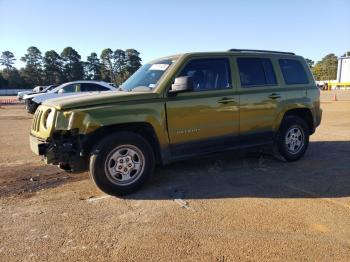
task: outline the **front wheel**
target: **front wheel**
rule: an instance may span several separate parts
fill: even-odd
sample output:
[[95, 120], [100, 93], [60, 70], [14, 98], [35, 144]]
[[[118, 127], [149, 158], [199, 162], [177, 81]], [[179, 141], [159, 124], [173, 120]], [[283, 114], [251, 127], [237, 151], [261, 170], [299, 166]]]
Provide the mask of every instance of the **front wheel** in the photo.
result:
[[99, 189], [108, 194], [119, 196], [131, 193], [137, 190], [146, 182], [153, 172], [155, 164], [155, 160], [154, 153], [150, 144], [141, 136], [135, 133], [129, 132], [120, 132], [106, 138], [97, 145], [90, 158], [90, 173], [91, 177]]
[[301, 158], [305, 153], [309, 143], [309, 128], [304, 120], [296, 116], [287, 116], [283, 121], [275, 139], [275, 150], [277, 154], [283, 157], [288, 161], [295, 161]]
[[40, 104], [35, 103], [35, 102], [28, 99], [26, 101], [26, 109], [28, 113], [33, 114], [34, 114], [39, 105]]

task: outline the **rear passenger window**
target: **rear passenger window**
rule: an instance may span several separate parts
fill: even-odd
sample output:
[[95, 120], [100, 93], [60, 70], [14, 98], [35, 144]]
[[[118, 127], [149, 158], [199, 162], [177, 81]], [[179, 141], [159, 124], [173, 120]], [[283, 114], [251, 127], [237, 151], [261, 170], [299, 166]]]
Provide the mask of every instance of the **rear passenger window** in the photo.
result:
[[280, 59], [279, 62], [280, 67], [286, 84], [290, 85], [295, 84], [306, 84], [309, 82], [304, 68], [300, 61], [292, 59]]
[[80, 91], [84, 92], [99, 91], [105, 91], [109, 90], [108, 88], [101, 85], [99, 85], [91, 83], [83, 83], [82, 86], [82, 90]]
[[243, 87], [254, 87], [259, 86], [276, 85], [277, 83], [275, 73], [270, 59], [262, 58], [238, 58], [237, 61], [239, 70], [241, 85]]

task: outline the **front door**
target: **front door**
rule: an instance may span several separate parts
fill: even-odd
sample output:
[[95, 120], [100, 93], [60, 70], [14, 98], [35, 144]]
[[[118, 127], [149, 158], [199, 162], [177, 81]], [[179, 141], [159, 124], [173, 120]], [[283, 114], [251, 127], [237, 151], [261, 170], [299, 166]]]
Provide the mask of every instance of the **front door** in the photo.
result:
[[230, 60], [225, 57], [223, 58], [197, 58], [189, 60], [185, 66], [177, 76], [190, 76], [194, 84], [194, 90], [189, 92], [179, 93], [175, 97], [168, 96], [166, 104], [168, 126], [169, 138], [171, 145], [171, 150], [173, 155], [181, 155], [203, 153], [219, 150], [223, 147], [227, 147], [237, 139], [239, 130], [239, 110], [238, 112], [239, 99], [232, 86]]

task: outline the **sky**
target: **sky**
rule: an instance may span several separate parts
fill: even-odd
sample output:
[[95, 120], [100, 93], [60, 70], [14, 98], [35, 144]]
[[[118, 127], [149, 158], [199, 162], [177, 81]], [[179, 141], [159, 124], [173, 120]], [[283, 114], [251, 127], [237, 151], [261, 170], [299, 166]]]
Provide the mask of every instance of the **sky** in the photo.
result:
[[105, 0], [59, 0], [55, 1], [35, 0], [0, 0], [0, 52], [8, 50], [14, 53], [17, 59], [16, 67], [25, 66], [20, 60], [29, 46], [37, 46], [44, 53], [52, 49], [59, 53], [67, 46], [71, 46], [79, 52], [83, 61], [92, 52], [100, 53], [104, 48], [119, 49], [134, 48], [139, 51], [144, 62], [163, 56], [192, 51], [221, 51], [233, 48], [243, 48], [291, 51], [317, 62], [328, 53], [335, 53], [338, 57], [350, 48], [350, 0], [260, 0], [225, 0], [176, 0], [171, 1], [151, 0], [123, 0], [119, 1]]

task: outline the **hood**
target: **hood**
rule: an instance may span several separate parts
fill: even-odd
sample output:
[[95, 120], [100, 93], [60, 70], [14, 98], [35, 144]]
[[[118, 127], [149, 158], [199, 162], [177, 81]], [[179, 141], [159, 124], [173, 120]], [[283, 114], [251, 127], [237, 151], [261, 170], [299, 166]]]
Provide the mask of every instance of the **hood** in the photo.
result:
[[31, 91], [22, 91], [17, 93], [19, 94], [17, 95], [26, 95], [33, 94], [33, 92]]
[[38, 92], [32, 92], [28, 94], [24, 94], [24, 97], [22, 98], [27, 99], [31, 99], [35, 97], [39, 96], [43, 94], [44, 94], [46, 93]]
[[138, 100], [159, 98], [161, 96], [157, 93], [149, 92], [135, 92], [113, 91], [107, 91], [105, 92], [95, 92], [82, 94], [69, 97], [60, 98], [52, 99], [45, 101], [44, 105], [52, 106], [58, 109], [71, 109], [75, 108], [93, 106], [122, 102]]

